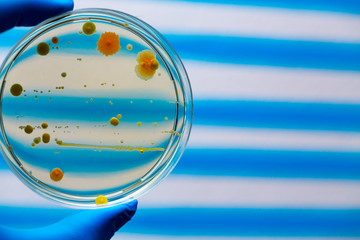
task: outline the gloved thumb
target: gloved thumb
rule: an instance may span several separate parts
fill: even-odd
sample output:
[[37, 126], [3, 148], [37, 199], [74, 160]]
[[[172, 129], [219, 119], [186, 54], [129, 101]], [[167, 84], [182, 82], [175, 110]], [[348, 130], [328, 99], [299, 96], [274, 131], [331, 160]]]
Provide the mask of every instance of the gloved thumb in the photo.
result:
[[[135, 213], [137, 208], [137, 199], [127, 204], [122, 205], [108, 208], [104, 208], [91, 210], [87, 210], [83, 212], [76, 214], [66, 218], [54, 225], [55, 229], [61, 229], [69, 234], [67, 237], [60, 239], [84, 239], [103, 240], [107, 240], [111, 238], [115, 233], [117, 231], [131, 219]], [[48, 238], [54, 240], [55, 235], [54, 237]]]

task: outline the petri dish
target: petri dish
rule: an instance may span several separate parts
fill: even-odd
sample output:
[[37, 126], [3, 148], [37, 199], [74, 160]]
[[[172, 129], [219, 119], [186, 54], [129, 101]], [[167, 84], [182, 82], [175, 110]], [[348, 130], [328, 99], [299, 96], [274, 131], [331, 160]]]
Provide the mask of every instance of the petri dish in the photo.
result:
[[84, 9], [66, 13], [50, 19], [38, 25], [18, 42], [2, 64], [0, 76], [2, 82], [1, 91], [1, 149], [5, 159], [13, 172], [31, 189], [43, 196], [61, 203], [77, 207], [87, 208], [109, 206], [124, 203], [140, 196], [158, 184], [168, 175], [178, 162], [185, 148], [190, 133], [192, 121], [192, 96], [190, 84], [184, 67], [176, 53], [167, 41], [153, 28], [139, 19], [121, 12], [104, 9]]

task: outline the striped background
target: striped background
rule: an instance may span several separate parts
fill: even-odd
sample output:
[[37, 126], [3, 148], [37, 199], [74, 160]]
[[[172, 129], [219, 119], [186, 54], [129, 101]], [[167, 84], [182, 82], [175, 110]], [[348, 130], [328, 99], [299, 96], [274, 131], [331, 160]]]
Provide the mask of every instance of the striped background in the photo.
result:
[[[122, 229], [113, 239], [207, 239], [212, 240], [257, 239], [360, 239], [360, 2], [356, 0], [268, 0], [206, 0], [112, 1], [82, 0], [75, 2], [75, 8], [100, 7], [124, 11], [144, 20], [164, 34], [183, 60], [192, 84], [194, 95], [194, 125], [188, 148], [172, 174], [154, 190], [140, 199], [138, 211], [133, 220]], [[21, 227], [42, 226], [56, 221], [74, 212], [43, 199], [23, 186], [8, 169], [4, 162], [0, 160], [0, 224]], [[18, 28], [0, 35], [0, 59], [4, 57], [19, 38], [26, 33], [27, 28]]]

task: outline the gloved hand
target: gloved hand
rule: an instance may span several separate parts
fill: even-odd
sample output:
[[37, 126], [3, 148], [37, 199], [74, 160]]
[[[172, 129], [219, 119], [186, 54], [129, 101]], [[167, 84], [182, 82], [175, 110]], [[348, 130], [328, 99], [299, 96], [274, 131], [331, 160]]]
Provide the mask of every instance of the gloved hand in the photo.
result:
[[80, 240], [107, 240], [111, 238], [117, 230], [123, 226], [126, 222], [130, 220], [135, 213], [137, 206], [137, 202], [136, 200], [126, 204], [113, 207], [90, 210], [86, 210], [68, 217], [54, 224], [45, 227], [33, 229], [14, 229], [0, 226], [0, 239], [3, 240]]
[[73, 0], [0, 0], [0, 33], [9, 29], [16, 26], [33, 26], [48, 18], [73, 9]]
[[[137, 208], [137, 200], [120, 206], [90, 210], [86, 210], [66, 218], [54, 224], [45, 227], [34, 229], [14, 229], [0, 226], [0, 240], [6, 240], [76, 240], [80, 239], [85, 240], [106, 240], [111, 238], [117, 230], [123, 226], [126, 222], [130, 220], [135, 213]], [[33, 26], [48, 18], [73, 9], [73, 0], [0, 0], [0, 33], [16, 26]]]

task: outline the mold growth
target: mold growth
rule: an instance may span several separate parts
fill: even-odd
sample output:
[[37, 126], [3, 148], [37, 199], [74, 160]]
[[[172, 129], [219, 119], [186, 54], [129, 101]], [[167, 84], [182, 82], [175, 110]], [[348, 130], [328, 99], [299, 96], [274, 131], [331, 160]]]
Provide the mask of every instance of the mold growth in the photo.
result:
[[33, 132], [33, 127], [31, 125], [27, 125], [24, 129], [25, 133], [30, 134]]
[[57, 182], [61, 180], [62, 180], [62, 179], [64, 175], [63, 171], [59, 168], [56, 168], [52, 170], [50, 174], [50, 178], [54, 181]]
[[38, 54], [42, 56], [44, 56], [48, 54], [50, 50], [50, 48], [48, 44], [44, 42], [42, 42], [38, 44], [36, 49]]
[[97, 205], [101, 205], [109, 203], [108, 202], [108, 201], [106, 197], [102, 195], [101, 195], [97, 197], [95, 201]]
[[115, 117], [111, 118], [110, 121], [111, 125], [116, 126], [119, 124], [119, 120]]
[[137, 59], [138, 65], [136, 65], [135, 70], [137, 74], [138, 77], [145, 80], [152, 78], [159, 66], [159, 62], [156, 60], [156, 56], [155, 55], [152, 51], [148, 50], [145, 50], [140, 52], [139, 51]]
[[112, 55], [116, 53], [120, 50], [121, 46], [120, 45], [120, 40], [118, 35], [113, 32], [104, 32], [100, 37], [97, 43], [97, 48], [99, 52], [106, 56]]
[[59, 41], [60, 40], [56, 37], [53, 37], [51, 41], [52, 41], [53, 44], [57, 44]]
[[96, 29], [96, 27], [94, 23], [90, 22], [86, 22], [83, 26], [82, 29], [85, 35], [91, 35], [95, 33]]
[[42, 136], [42, 139], [43, 143], [47, 144], [48, 143], [50, 142], [50, 134], [46, 133], [45, 132]]
[[23, 87], [19, 84], [13, 84], [10, 89], [10, 93], [14, 96], [16, 97], [21, 95], [22, 91], [23, 91]]
[[124, 146], [120, 146], [96, 145], [79, 144], [75, 143], [64, 143], [63, 141], [59, 140], [56, 141], [56, 142], [59, 146], [64, 147], [72, 147], [87, 148], [106, 149], [110, 149], [118, 151], [139, 151], [141, 150], [145, 152], [149, 151], [153, 152], [154, 151], [165, 151], [165, 149], [160, 147], [144, 147]]

